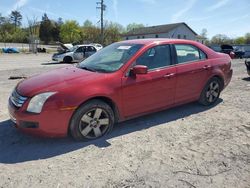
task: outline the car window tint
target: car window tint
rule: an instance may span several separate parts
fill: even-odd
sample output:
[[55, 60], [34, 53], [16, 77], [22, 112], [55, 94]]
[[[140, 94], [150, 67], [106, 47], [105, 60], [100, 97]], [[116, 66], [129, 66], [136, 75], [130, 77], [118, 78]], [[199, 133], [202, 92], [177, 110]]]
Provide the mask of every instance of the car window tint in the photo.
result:
[[[200, 53], [201, 55], [200, 50], [199, 50], [195, 47], [191, 45], [182, 45], [176, 44], [178, 45], [175, 45], [177, 55], [177, 59], [178, 63], [183, 63], [192, 61], [196, 61], [202, 58], [200, 56]], [[206, 56], [203, 52], [203, 57], [204, 55]]]
[[79, 47], [76, 51], [77, 52], [83, 52], [83, 47]]
[[170, 46], [168, 45], [162, 45], [158, 46], [151, 48], [148, 50], [136, 60], [136, 64], [139, 65], [143, 65], [147, 66], [149, 70], [167, 66], [170, 65], [171, 65], [171, 59]]

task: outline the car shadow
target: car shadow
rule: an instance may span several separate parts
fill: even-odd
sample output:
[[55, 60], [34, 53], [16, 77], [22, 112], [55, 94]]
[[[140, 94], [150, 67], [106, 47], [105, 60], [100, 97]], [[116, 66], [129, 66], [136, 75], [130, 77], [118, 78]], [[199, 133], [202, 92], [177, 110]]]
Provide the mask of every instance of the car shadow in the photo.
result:
[[250, 76], [248, 77], [242, 78], [242, 80], [246, 81], [250, 81]]
[[166, 110], [141, 117], [123, 122], [116, 125], [111, 133], [99, 139], [87, 142], [75, 142], [71, 137], [65, 138], [53, 139], [43, 138], [39, 138], [24, 134], [20, 132], [15, 128], [13, 127], [12, 122], [8, 120], [0, 122], [0, 163], [4, 163], [8, 164], [19, 163], [33, 160], [46, 159], [73, 151], [77, 150], [90, 145], [94, 145], [100, 148], [109, 147], [111, 144], [107, 141], [110, 139], [131, 133], [143, 130], [169, 122], [177, 120], [194, 114], [198, 114], [209, 109], [222, 102], [222, 99], [219, 99], [215, 105], [207, 107], [202, 106], [197, 103], [192, 103]]

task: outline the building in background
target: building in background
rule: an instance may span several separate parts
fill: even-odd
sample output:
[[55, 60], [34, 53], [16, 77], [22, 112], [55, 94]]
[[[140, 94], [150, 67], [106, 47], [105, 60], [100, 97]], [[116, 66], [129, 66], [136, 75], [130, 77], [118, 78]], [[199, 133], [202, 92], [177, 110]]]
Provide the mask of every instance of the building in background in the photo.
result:
[[162, 25], [146, 27], [138, 28], [132, 30], [127, 33], [123, 34], [123, 39], [126, 40], [136, 39], [151, 38], [168, 38], [185, 39], [197, 41], [203, 43], [204, 43], [205, 40], [206, 39], [200, 36], [185, 23], [183, 22], [181, 23], [177, 23]]

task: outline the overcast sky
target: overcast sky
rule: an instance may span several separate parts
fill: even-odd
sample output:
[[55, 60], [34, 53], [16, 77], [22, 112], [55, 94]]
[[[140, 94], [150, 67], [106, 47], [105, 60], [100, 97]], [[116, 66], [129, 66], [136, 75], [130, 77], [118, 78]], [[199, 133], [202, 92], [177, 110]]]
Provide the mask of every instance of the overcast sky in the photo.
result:
[[[104, 0], [107, 7], [104, 15], [106, 20], [117, 22], [125, 26], [132, 22], [141, 23], [148, 26], [172, 23], [181, 22], [185, 22], [195, 31], [199, 34], [204, 27], [208, 30], [208, 38], [220, 33], [233, 37], [241, 36], [250, 31], [250, 0]], [[96, 10], [96, 0], [1, 0], [0, 5], [0, 13], [5, 16], [9, 14], [11, 10], [18, 9], [22, 14], [26, 23], [27, 17], [35, 16], [40, 20], [43, 13], [46, 12], [51, 19], [56, 19], [61, 16], [65, 20], [77, 20], [81, 25], [87, 19], [91, 20], [94, 23], [98, 23], [100, 15], [99, 14], [99, 10]]]

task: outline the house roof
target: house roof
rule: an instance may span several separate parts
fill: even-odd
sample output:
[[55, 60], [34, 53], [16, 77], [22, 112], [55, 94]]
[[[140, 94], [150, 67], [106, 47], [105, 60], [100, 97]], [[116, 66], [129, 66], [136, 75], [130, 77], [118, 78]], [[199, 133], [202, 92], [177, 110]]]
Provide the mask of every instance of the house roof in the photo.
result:
[[180, 25], [184, 25], [188, 28], [196, 35], [198, 34], [192, 30], [186, 23], [182, 22], [181, 23], [177, 23], [161, 25], [146, 27], [137, 28], [130, 31], [122, 35], [125, 36], [126, 38], [126, 36], [143, 35], [150, 34], [154, 34], [165, 33], [170, 31], [180, 26]]

